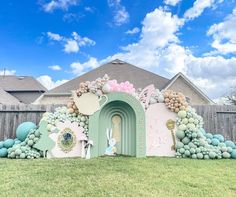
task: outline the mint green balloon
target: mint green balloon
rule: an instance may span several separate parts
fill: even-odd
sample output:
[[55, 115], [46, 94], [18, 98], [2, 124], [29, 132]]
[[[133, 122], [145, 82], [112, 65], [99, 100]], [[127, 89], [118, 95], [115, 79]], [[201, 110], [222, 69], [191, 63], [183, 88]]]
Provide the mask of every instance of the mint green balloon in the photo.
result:
[[176, 137], [181, 140], [182, 139], [186, 136], [185, 135], [184, 131], [180, 130], [177, 130], [176, 133]]
[[183, 118], [185, 118], [187, 116], [187, 112], [183, 110], [182, 110], [178, 112], [178, 117]]
[[184, 156], [188, 156], [187, 157], [191, 155], [190, 151], [188, 150], [186, 150], [184, 154], [186, 155]]
[[176, 144], [176, 148], [179, 149], [184, 147], [184, 144], [183, 143], [178, 141]]
[[194, 154], [196, 152], [194, 148], [191, 148], [190, 150], [191, 154]]
[[210, 152], [209, 155], [210, 158], [213, 159], [217, 156], [216, 155], [215, 152]]
[[17, 129], [16, 132], [16, 136], [20, 141], [24, 141], [27, 137], [31, 130], [36, 128], [36, 125], [32, 122], [25, 122], [21, 124], [20, 124]]
[[182, 139], [182, 143], [186, 145], [190, 142], [190, 139], [187, 137], [186, 137]]
[[20, 156], [21, 159], [25, 159], [26, 155], [25, 153], [21, 153]]
[[199, 159], [203, 159], [203, 154], [201, 153], [197, 153], [197, 158]]
[[223, 152], [222, 156], [224, 156], [222, 157], [227, 159], [231, 157], [231, 155], [227, 152]]

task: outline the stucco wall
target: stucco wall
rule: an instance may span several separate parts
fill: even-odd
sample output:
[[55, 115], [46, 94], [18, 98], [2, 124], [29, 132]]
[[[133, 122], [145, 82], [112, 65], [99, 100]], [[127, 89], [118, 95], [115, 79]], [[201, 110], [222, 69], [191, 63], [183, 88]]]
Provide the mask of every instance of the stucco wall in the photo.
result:
[[178, 92], [181, 92], [186, 96], [190, 98], [190, 104], [196, 105], [206, 104], [210, 104], [210, 102], [205, 99], [194, 90], [192, 88], [184, 79], [180, 76], [168, 89]]
[[15, 97], [21, 102], [25, 104], [31, 104], [33, 102], [43, 94], [42, 92], [32, 91], [22, 91], [16, 92], [10, 91], [12, 92], [8, 92]]
[[50, 96], [46, 96], [44, 95], [38, 102], [37, 104], [64, 104], [66, 105], [70, 100], [70, 96], [54, 96], [56, 95]]

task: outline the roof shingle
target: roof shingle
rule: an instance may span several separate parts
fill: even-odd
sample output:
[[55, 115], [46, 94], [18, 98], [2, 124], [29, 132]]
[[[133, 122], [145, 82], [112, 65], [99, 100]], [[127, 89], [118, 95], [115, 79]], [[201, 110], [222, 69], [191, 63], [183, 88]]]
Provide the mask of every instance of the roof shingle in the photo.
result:
[[86, 73], [83, 75], [69, 81], [49, 91], [47, 94], [52, 94], [71, 93], [71, 90], [75, 90], [78, 89], [80, 83], [86, 81], [92, 81], [100, 77], [103, 77], [106, 73], [111, 79], [115, 79], [119, 82], [129, 81], [134, 84], [135, 89], [136, 88], [145, 88], [147, 85], [154, 84], [156, 88], [161, 89], [163, 89], [167, 83], [168, 83], [169, 79], [163, 77], [130, 64], [119, 60], [115, 60], [111, 62], [110, 62], [90, 71], [90, 72]]
[[27, 77], [29, 76], [23, 77], [19, 77], [14, 75], [10, 75], [4, 76], [5, 75], [0, 75], [0, 87], [4, 90], [9, 92], [12, 91], [42, 91], [44, 92], [48, 90], [40, 83], [35, 79], [32, 77]]

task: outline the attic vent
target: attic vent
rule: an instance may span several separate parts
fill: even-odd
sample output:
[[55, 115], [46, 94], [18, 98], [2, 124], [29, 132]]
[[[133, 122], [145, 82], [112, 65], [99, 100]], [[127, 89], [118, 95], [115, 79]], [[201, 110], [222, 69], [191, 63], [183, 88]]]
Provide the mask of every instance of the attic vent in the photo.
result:
[[20, 80], [22, 80], [26, 77], [21, 76], [17, 78]]
[[124, 64], [124, 62], [120, 60], [119, 61], [118, 59], [111, 62], [113, 64]]

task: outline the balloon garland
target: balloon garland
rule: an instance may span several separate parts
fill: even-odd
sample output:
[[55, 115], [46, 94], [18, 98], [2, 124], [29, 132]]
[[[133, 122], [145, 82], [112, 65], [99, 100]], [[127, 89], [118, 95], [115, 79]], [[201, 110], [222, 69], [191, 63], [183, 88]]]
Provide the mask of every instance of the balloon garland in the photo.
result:
[[[177, 141], [174, 140], [174, 136], [172, 136], [175, 143], [175, 147], [171, 147], [176, 150], [176, 157], [179, 158], [206, 159], [212, 159], [231, 158], [236, 159], [236, 147], [233, 141], [225, 140], [222, 135], [218, 134], [207, 133], [203, 128], [203, 118], [197, 114], [195, 109], [189, 106], [184, 95], [181, 93], [169, 90], [163, 91], [156, 89], [151, 94], [151, 95], [148, 99], [148, 105], [145, 109], [149, 106], [156, 103], [164, 103], [168, 109], [178, 114], [175, 123], [177, 126], [177, 130], [175, 134]], [[4, 157], [20, 159], [32, 159], [41, 157], [44, 154], [34, 145], [38, 142], [42, 135], [34, 123], [27, 122], [20, 125], [19, 126], [16, 133], [17, 137], [15, 140], [9, 139], [0, 142], [0, 157]], [[142, 97], [145, 99], [145, 95], [141, 95], [143, 89], [135, 89], [133, 85], [128, 81], [119, 83], [115, 80], [111, 80], [106, 74], [104, 77], [96, 79], [95, 81], [88, 81], [80, 83], [78, 89], [75, 94], [79, 97], [86, 93], [91, 92], [99, 97], [112, 92], [124, 92], [133, 96], [138, 99]], [[86, 139], [88, 135], [89, 121], [89, 117], [80, 113], [72, 98], [67, 106], [57, 108], [53, 113], [46, 112], [43, 116], [42, 121], [47, 123], [46, 129], [49, 133], [57, 130], [56, 126], [58, 122], [66, 122], [64, 121], [76, 122], [79, 126], [84, 128], [84, 134]], [[93, 142], [89, 138], [82, 149], [87, 147], [86, 158], [90, 158], [90, 149], [93, 144]], [[171, 126], [169, 122], [169, 129], [173, 135], [174, 134]]]

